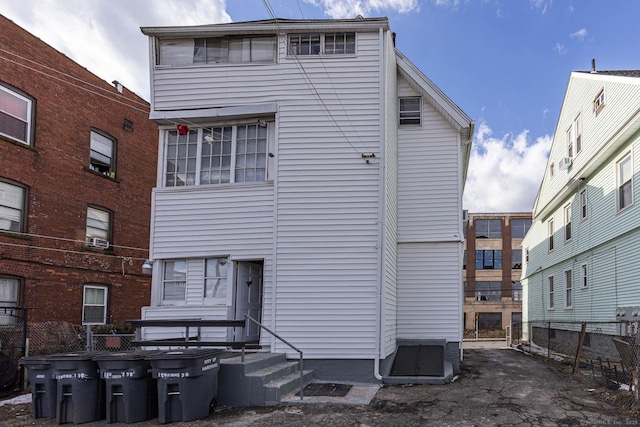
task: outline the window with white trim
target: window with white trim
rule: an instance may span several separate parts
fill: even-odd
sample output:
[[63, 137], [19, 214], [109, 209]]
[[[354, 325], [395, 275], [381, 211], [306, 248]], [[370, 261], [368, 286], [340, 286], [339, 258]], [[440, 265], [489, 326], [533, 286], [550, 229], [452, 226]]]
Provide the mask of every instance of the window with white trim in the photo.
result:
[[400, 97], [399, 100], [399, 125], [421, 125], [422, 107], [422, 101], [421, 97]]
[[580, 215], [582, 220], [586, 219], [587, 217], [587, 190], [585, 189], [580, 192], [579, 198], [580, 200]]
[[82, 324], [86, 325], [97, 324], [107, 324], [107, 304], [108, 290], [107, 286], [99, 285], [84, 285], [83, 300]]
[[593, 111], [594, 111], [597, 116], [605, 106], [605, 96], [604, 87], [598, 94], [594, 100], [593, 103]]
[[582, 264], [581, 267], [581, 277], [580, 281], [582, 288], [584, 288], [588, 287], [588, 268], [587, 264]]
[[164, 261], [162, 283], [162, 300], [171, 302], [186, 301], [186, 295], [187, 259], [181, 259], [177, 260]]
[[25, 232], [26, 205], [26, 196], [27, 192], [26, 187], [10, 182], [0, 180], [0, 230], [12, 232]]
[[228, 288], [227, 284], [228, 282], [229, 262], [228, 258], [209, 258], [205, 260], [205, 271], [204, 298], [215, 298], [226, 301]]
[[33, 100], [17, 92], [10, 89], [6, 86], [0, 84], [0, 134], [13, 140], [29, 146], [32, 145], [32, 125], [34, 120], [33, 115]]
[[189, 38], [173, 39], [159, 39], [156, 61], [157, 65], [176, 66], [183, 66], [205, 64], [228, 63], [272, 63], [276, 61], [277, 41], [276, 36], [269, 35], [265, 36], [258, 35], [254, 36], [230, 37]]
[[573, 126], [570, 126], [566, 133], [566, 157], [573, 158], [574, 136], [574, 130]]
[[572, 206], [573, 205], [569, 204], [564, 207], [564, 218], [565, 222], [564, 229], [565, 241], [567, 241], [571, 239], [572, 235]]
[[116, 140], [113, 138], [95, 130], [91, 130], [90, 141], [90, 160], [89, 169], [100, 173], [106, 176], [115, 177], [115, 154]]
[[578, 114], [575, 120], [574, 119], [575, 139], [575, 153], [576, 155], [581, 151], [582, 147], [582, 125], [581, 114]]
[[549, 166], [549, 177], [553, 177], [555, 173], [555, 167], [554, 162], [551, 162]]
[[20, 299], [22, 292], [22, 279], [14, 277], [0, 276], [0, 306], [7, 309], [0, 311], [0, 325], [12, 324], [16, 323], [18, 319], [12, 309], [19, 307], [21, 303]]
[[548, 309], [552, 310], [553, 308], [554, 310], [554, 276], [548, 276], [547, 281], [548, 301]]
[[564, 273], [564, 279], [565, 299], [565, 308], [572, 308], [572, 270], [566, 270]]
[[317, 55], [328, 55], [355, 54], [356, 48], [356, 32], [334, 32], [332, 33], [291, 34], [288, 35], [288, 55], [300, 56]]
[[87, 207], [87, 213], [86, 234], [87, 246], [107, 249], [110, 241], [111, 225], [111, 213], [105, 209], [92, 206]]
[[248, 182], [262, 182], [267, 180], [268, 150], [270, 136], [269, 123], [261, 120], [256, 122], [225, 126], [218, 126], [188, 130], [184, 136], [176, 130], [166, 131], [165, 170], [165, 187]]
[[633, 203], [633, 170], [631, 153], [627, 153], [621, 160], [616, 163], [617, 179], [617, 209], [618, 211], [626, 208]]
[[551, 251], [554, 249], [554, 226], [553, 219], [550, 219], [548, 223], [548, 250]]

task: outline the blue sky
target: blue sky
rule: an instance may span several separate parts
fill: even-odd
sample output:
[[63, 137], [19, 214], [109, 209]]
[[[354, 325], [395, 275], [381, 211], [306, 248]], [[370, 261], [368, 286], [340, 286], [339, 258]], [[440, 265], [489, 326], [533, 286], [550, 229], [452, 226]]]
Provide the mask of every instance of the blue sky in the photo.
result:
[[59, 50], [107, 81], [117, 80], [148, 100], [149, 82], [147, 41], [138, 28], [142, 26], [193, 25], [237, 21], [269, 19], [268, 4], [277, 17], [295, 19], [373, 17], [386, 16], [397, 35], [396, 46], [477, 123], [464, 201], [465, 207], [472, 212], [501, 212], [530, 211], [542, 177], [570, 71], [591, 69], [591, 59], [595, 57], [597, 69], [640, 69], [640, 26], [636, 23], [640, 12], [640, 0], [268, 0], [29, 0], [0, 2], [0, 13]]

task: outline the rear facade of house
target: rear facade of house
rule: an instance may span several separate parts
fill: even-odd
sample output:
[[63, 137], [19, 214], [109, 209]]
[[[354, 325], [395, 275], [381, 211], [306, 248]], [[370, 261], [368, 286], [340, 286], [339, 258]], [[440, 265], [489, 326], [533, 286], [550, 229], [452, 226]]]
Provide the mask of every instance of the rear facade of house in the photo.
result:
[[[437, 342], [444, 347], [447, 361], [458, 368], [462, 341], [462, 298], [461, 265], [462, 246], [461, 197], [474, 123], [396, 49], [386, 18], [343, 20], [275, 20], [201, 26], [142, 28], [150, 40], [152, 118], [160, 127], [157, 183], [153, 193], [150, 256], [153, 262], [152, 304], [142, 309], [142, 319], [176, 318], [241, 319], [247, 314], [304, 351], [305, 365], [316, 369], [316, 375], [343, 376], [369, 380], [380, 379], [401, 342]], [[297, 357], [297, 353], [251, 322], [245, 330], [208, 330], [211, 339], [256, 341], [264, 349]], [[147, 327], [146, 338], [169, 338], [168, 332]]]

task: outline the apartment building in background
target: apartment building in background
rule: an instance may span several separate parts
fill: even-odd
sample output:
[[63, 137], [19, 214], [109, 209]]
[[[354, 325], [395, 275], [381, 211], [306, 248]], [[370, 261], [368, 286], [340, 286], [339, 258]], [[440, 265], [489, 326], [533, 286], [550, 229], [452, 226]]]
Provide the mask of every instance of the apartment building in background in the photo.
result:
[[465, 228], [465, 243], [463, 277], [465, 291], [464, 312], [464, 327], [466, 331], [481, 329], [505, 329], [508, 325], [522, 322], [522, 286], [520, 280], [523, 259], [522, 240], [531, 226], [532, 218], [530, 211], [516, 213], [470, 213]]
[[141, 307], [150, 303], [150, 276], [142, 274], [141, 267], [148, 253], [151, 191], [155, 183], [157, 151], [157, 125], [149, 120], [149, 103], [116, 82], [109, 84], [3, 16], [0, 16], [0, 171], [0, 317], [0, 323], [16, 322], [15, 314], [27, 307], [29, 322], [63, 321], [75, 324], [121, 323], [128, 319], [139, 317]]

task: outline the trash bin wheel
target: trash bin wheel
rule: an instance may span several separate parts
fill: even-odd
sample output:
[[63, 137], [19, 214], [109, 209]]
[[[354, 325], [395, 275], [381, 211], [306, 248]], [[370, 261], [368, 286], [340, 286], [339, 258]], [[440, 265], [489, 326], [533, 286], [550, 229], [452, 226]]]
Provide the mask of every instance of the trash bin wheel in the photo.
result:
[[214, 411], [217, 404], [217, 402], [215, 398], [213, 398], [209, 406], [209, 415], [211, 415]]

